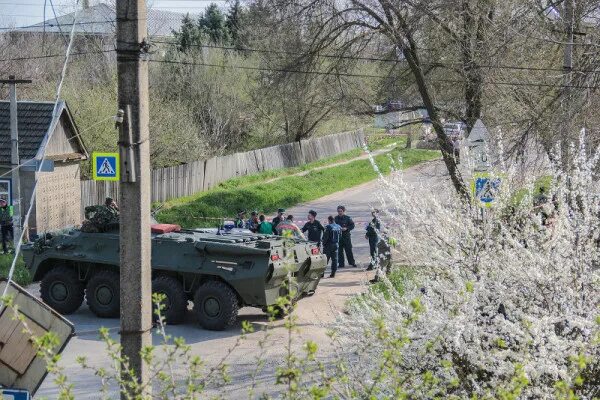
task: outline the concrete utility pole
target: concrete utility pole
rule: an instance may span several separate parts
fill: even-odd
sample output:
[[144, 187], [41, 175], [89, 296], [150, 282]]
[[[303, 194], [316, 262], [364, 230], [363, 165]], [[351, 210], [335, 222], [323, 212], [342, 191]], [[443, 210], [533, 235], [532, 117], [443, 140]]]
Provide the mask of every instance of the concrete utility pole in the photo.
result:
[[31, 83], [31, 80], [17, 79], [11, 75], [8, 80], [0, 80], [0, 83], [5, 83], [10, 85], [10, 120], [11, 142], [11, 191], [13, 211], [13, 236], [16, 242], [21, 237], [22, 227], [21, 206], [20, 183], [20, 170], [19, 166], [20, 162], [19, 156], [18, 145], [19, 138], [18, 133], [18, 125], [17, 98], [16, 85]]
[[[147, 33], [147, 23], [146, 0], [117, 0], [117, 41], [118, 97], [119, 109], [129, 111], [124, 117], [119, 143], [122, 154], [128, 154], [132, 157], [126, 163], [136, 173], [130, 174], [121, 173], [119, 202], [120, 210], [120, 284], [121, 332], [122, 355], [129, 359], [129, 365], [134, 371], [139, 382], [147, 388], [146, 394], [150, 394], [149, 369], [142, 359], [140, 352], [143, 347], [151, 344], [152, 313], [151, 296], [150, 174], [149, 147], [148, 67], [146, 37]], [[122, 386], [121, 399], [128, 398], [127, 393], [132, 389]]]

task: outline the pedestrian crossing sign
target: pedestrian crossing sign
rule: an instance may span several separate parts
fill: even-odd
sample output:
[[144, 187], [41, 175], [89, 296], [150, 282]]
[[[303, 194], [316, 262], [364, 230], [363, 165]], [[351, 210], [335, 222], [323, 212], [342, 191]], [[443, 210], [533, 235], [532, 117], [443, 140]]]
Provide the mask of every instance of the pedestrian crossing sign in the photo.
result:
[[498, 197], [501, 186], [502, 180], [500, 177], [491, 176], [489, 173], [479, 173], [474, 175], [472, 186], [474, 199], [479, 202], [480, 205], [484, 207], [490, 208]]
[[95, 180], [114, 181], [118, 181], [120, 177], [119, 164], [119, 153], [100, 153], [94, 152], [92, 156], [93, 178]]

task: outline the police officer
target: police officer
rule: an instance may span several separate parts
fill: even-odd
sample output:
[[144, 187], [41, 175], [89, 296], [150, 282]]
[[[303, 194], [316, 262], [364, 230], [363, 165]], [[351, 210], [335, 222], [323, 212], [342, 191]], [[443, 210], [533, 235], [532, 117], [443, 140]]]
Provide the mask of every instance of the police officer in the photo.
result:
[[13, 210], [11, 205], [10, 207], [5, 199], [0, 199], [0, 225], [2, 244], [2, 249], [4, 254], [8, 254], [8, 250], [7, 245], [9, 240], [9, 236], [12, 237], [13, 235]]
[[381, 225], [380, 221], [378, 217], [378, 210], [374, 209], [371, 214], [373, 218], [366, 228], [366, 234], [365, 236], [369, 243], [371, 261], [367, 269], [367, 271], [373, 270], [378, 263], [378, 244], [381, 239]]
[[346, 212], [345, 206], [339, 205], [337, 208], [337, 215], [335, 218], [335, 223], [340, 225], [342, 233], [341, 235], [338, 255], [339, 259], [338, 268], [345, 268], [344, 250], [350, 266], [356, 267], [356, 265], [352, 251], [351, 232], [354, 229], [355, 225], [352, 219], [344, 213]]
[[323, 246], [324, 252], [327, 258], [327, 263], [331, 258], [331, 271], [330, 278], [334, 278], [337, 270], [338, 262], [339, 243], [341, 236], [341, 227], [335, 223], [333, 216], [328, 216], [328, 225], [326, 225], [323, 235]]
[[303, 234], [304, 233], [308, 232], [307, 236], [309, 241], [316, 242], [320, 248], [321, 243], [321, 239], [324, 229], [325, 229], [320, 222], [321, 221], [316, 220], [317, 212], [311, 209], [308, 214], [308, 222], [306, 222], [302, 229]]

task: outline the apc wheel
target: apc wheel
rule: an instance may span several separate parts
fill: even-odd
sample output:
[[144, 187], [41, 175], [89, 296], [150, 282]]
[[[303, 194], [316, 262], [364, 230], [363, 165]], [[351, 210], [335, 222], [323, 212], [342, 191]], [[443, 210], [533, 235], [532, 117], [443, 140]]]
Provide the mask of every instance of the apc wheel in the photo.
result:
[[112, 271], [102, 270], [95, 273], [90, 279], [86, 287], [86, 298], [88, 306], [95, 315], [101, 318], [112, 318], [119, 317], [120, 307], [120, 287], [119, 274]]
[[60, 266], [50, 270], [42, 279], [40, 287], [40, 294], [43, 301], [55, 310], [61, 314], [70, 314], [74, 312], [81, 306], [84, 296], [84, 284], [78, 278], [77, 272], [73, 269], [64, 266]]
[[[152, 280], [152, 292], [161, 294], [166, 297], [163, 302], [164, 308], [161, 313], [167, 324], [175, 325], [180, 323], [184, 320], [188, 302], [182, 284], [176, 279], [169, 276], [159, 276]], [[155, 310], [156, 306], [153, 303], [153, 316], [156, 320], [157, 318]]]
[[194, 297], [194, 311], [197, 315], [200, 325], [204, 328], [210, 330], [223, 330], [232, 325], [236, 322], [238, 312], [239, 308], [237, 295], [229, 286], [222, 282], [218, 281], [207, 281], [200, 286], [197, 290]]

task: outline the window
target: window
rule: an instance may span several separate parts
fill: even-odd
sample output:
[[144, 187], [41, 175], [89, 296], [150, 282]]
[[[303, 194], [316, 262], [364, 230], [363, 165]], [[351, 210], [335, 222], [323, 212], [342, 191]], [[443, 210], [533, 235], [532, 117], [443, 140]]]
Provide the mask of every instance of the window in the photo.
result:
[[11, 186], [11, 180], [9, 179], [0, 179], [0, 198], [3, 199], [7, 200], [8, 203], [12, 205]]

